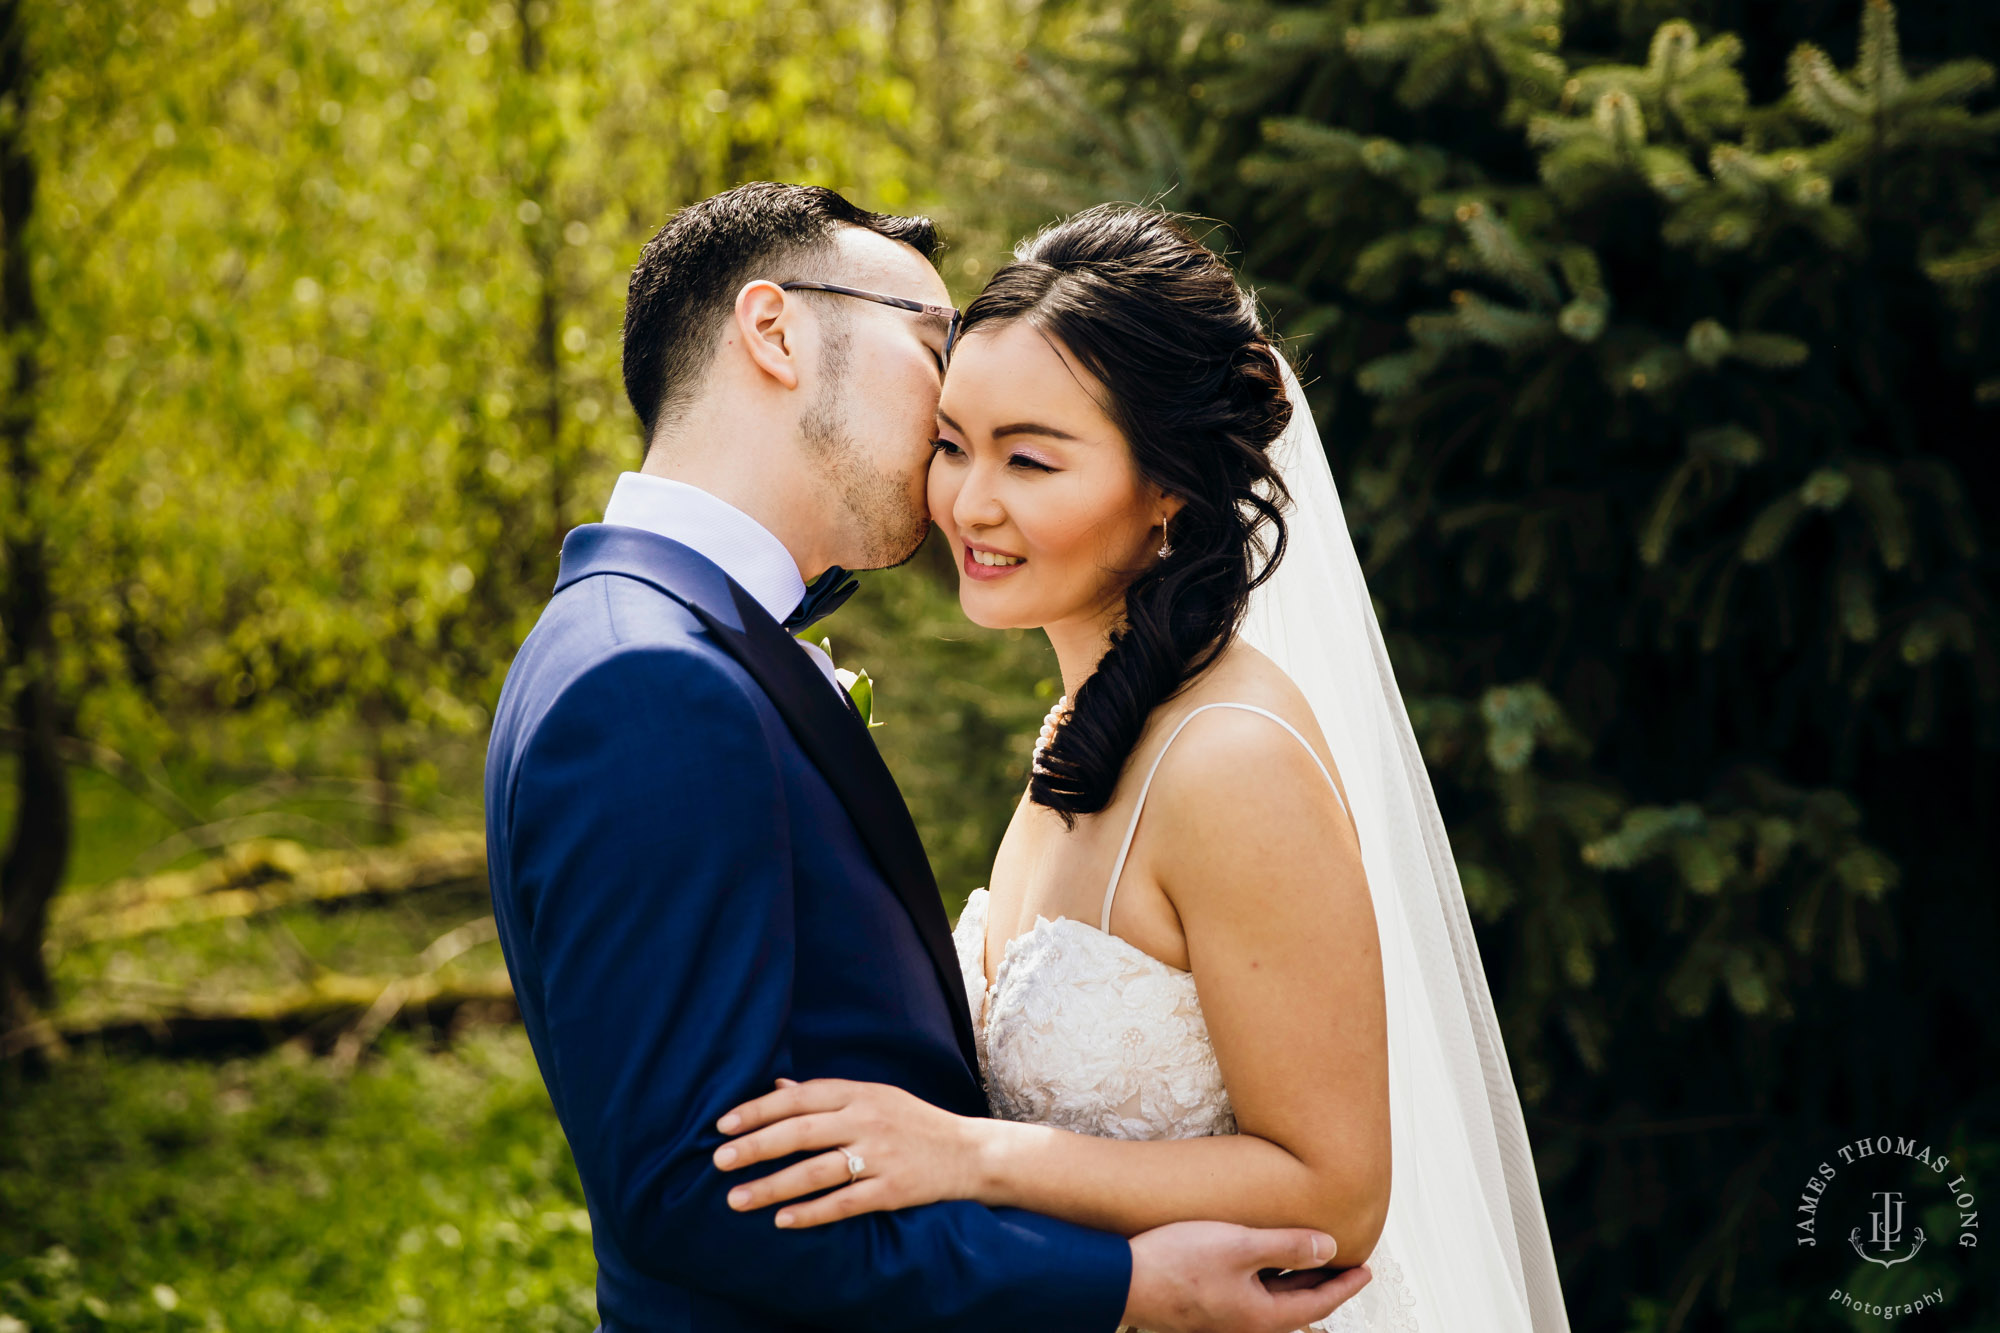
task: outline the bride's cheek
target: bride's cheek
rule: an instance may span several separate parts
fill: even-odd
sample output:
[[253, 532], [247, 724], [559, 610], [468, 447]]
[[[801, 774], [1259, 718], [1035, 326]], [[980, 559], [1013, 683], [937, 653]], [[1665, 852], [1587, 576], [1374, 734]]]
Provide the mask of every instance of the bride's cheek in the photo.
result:
[[940, 451], [933, 454], [927, 477], [926, 498], [933, 521], [943, 528], [948, 521], [952, 507], [956, 500], [957, 490], [950, 476], [945, 455]]

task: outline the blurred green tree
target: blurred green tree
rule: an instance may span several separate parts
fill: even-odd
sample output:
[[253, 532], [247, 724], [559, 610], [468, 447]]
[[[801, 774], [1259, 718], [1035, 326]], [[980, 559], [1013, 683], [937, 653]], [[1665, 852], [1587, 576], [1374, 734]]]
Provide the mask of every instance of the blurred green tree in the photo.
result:
[[[677, 206], [750, 178], [829, 183], [878, 208], [915, 208], [940, 198], [958, 144], [982, 134], [983, 62], [952, 55], [1015, 20], [998, 0], [941, 0], [918, 12], [855, 0], [693, 0], [637, 5], [587, 0], [145, 0], [120, 7], [50, 0], [0, 6], [0, 138], [8, 395], [0, 435], [8, 480], [0, 505], [0, 696], [15, 795], [0, 890], [0, 993], [15, 1010], [48, 999], [39, 940], [73, 840], [67, 766], [104, 763], [171, 805], [149, 774], [163, 757], [228, 759], [247, 769], [353, 769], [387, 837], [399, 822], [400, 791], [435, 781], [438, 738], [474, 746], [513, 651], [547, 595], [564, 531], [594, 517], [616, 473], [641, 453], [620, 389], [618, 338], [626, 274], [640, 244]], [[191, 833], [190, 845], [232, 837], [234, 824]]]
[[[1995, 1136], [1992, 1087], [1956, 1071], [1991, 1057], [1996, 1007], [1987, 971], [1954, 964], [1960, 940], [1993, 938], [1991, 821], [2000, 738], [2000, 629], [1987, 517], [2000, 510], [1989, 455], [2000, 386], [1994, 279], [2000, 275], [2000, 112], [1981, 108], [1993, 69], [1996, 31], [1976, 14], [1921, 19], [1929, 65], [1906, 65], [1891, 5], [1865, 0], [1824, 33], [1819, 9], [1507, 0], [1338, 0], [1310, 6], [1135, 0], [1110, 11], [1073, 56], [1035, 63], [1037, 116], [1015, 149], [1034, 209], [1151, 197], [1223, 221], [1305, 373], [1416, 727], [1437, 783], [1532, 1123], [1577, 1327], [1785, 1326], [1821, 1273], [1792, 1284], [1789, 1183], [1858, 1124]], [[1758, 48], [1717, 25], [1755, 22]]]

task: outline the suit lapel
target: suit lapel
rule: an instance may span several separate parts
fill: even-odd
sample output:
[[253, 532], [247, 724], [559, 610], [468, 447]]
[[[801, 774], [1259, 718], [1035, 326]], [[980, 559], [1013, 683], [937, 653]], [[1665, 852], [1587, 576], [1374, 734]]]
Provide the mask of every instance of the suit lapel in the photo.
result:
[[894, 892], [906, 907], [934, 964], [963, 1054], [976, 1079], [978, 1066], [968, 1003], [948, 922], [921, 839], [889, 771], [857, 711], [828, 682], [806, 653], [747, 592], [692, 549], [647, 531], [588, 524], [573, 531], [565, 543], [558, 589], [591, 574], [612, 572], [644, 581], [687, 608], [764, 690], [805, 753], [828, 780]]

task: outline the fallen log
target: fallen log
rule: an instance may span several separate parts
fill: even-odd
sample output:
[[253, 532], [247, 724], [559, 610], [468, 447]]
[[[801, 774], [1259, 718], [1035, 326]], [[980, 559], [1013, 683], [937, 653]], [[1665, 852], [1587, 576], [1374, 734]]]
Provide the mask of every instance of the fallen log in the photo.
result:
[[168, 1004], [105, 1006], [38, 1020], [0, 1035], [0, 1060], [34, 1055], [56, 1060], [76, 1045], [99, 1046], [156, 1055], [199, 1056], [252, 1053], [304, 1036], [317, 1051], [331, 1051], [362, 1020], [374, 1014], [368, 1041], [388, 1026], [449, 1031], [461, 1022], [514, 1022], [518, 1017], [511, 986], [504, 969], [443, 980], [435, 976], [367, 977], [328, 973], [302, 984], [265, 993]]
[[287, 906], [369, 900], [436, 888], [483, 885], [486, 869], [484, 836], [480, 831], [442, 831], [417, 836], [392, 847], [316, 853], [288, 840], [260, 840], [240, 844], [193, 869], [113, 882], [99, 888], [60, 896], [53, 906], [49, 943], [58, 950], [110, 939], [123, 939], [197, 923], [252, 916]]

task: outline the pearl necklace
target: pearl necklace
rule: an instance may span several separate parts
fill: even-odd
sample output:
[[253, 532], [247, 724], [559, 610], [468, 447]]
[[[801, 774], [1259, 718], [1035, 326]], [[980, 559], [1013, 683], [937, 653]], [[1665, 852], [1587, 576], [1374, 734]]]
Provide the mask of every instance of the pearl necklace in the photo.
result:
[[1068, 695], [1064, 695], [1051, 707], [1042, 724], [1033, 751], [1033, 772], [1040, 774], [1046, 772], [1041, 762], [1043, 754], [1052, 741], [1062, 716], [1069, 703]]

